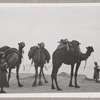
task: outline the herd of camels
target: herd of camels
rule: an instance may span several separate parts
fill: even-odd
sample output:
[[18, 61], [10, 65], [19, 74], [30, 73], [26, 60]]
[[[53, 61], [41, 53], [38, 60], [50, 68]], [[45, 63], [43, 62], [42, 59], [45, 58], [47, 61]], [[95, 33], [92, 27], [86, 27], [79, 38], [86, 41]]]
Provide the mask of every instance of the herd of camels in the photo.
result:
[[[79, 67], [81, 63], [81, 61], [86, 60], [91, 54], [94, 50], [92, 46], [89, 46], [85, 48], [87, 49], [86, 53], [83, 53], [81, 52], [79, 47], [80, 43], [78, 41], [74, 40], [70, 42], [68, 41], [60, 41], [58, 48], [53, 52], [52, 57], [52, 66], [51, 81], [52, 81], [51, 85], [51, 89], [63, 90], [59, 87], [57, 80], [57, 75], [58, 71], [62, 64], [63, 63], [69, 65], [71, 65], [71, 74], [70, 78], [69, 87], [72, 87], [79, 88], [78, 84], [77, 83], [77, 75]], [[43, 70], [43, 68], [45, 63], [49, 63], [50, 58], [51, 58], [49, 53], [47, 49], [44, 48], [44, 42], [40, 43], [36, 46], [31, 47], [28, 53], [28, 56], [31, 61], [32, 59], [32, 65], [34, 62], [35, 72], [35, 79], [32, 86], [36, 86], [37, 84], [38, 71], [38, 67], [40, 67], [39, 80], [39, 81], [38, 85], [42, 85], [41, 80], [41, 76], [42, 74], [46, 84], [48, 82], [45, 77]], [[4, 46], [0, 48], [0, 52], [4, 52], [5, 54], [9, 72], [8, 73], [8, 88], [9, 86], [9, 82], [11, 75], [11, 70], [14, 68], [16, 68], [16, 77], [18, 82], [18, 86], [20, 87], [24, 86], [20, 83], [19, 75], [19, 71], [20, 65], [22, 61], [22, 57], [24, 52], [23, 51], [24, 46], [25, 48], [25, 44], [24, 42], [20, 42], [19, 44], [18, 42], [18, 49], [9, 47], [10, 46]], [[75, 85], [72, 84], [73, 75], [74, 67], [75, 63], [76, 64], [75, 75]], [[54, 83], [55, 81], [55, 85], [54, 87]]]

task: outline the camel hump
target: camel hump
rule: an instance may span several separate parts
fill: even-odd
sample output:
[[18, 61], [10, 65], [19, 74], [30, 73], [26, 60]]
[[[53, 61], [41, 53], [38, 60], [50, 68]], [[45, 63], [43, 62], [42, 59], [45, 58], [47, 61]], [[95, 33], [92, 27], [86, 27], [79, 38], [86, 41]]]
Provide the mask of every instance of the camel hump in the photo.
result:
[[81, 52], [79, 45], [80, 45], [80, 42], [76, 40], [72, 40], [69, 44], [69, 53], [72, 55], [76, 56], [80, 56]]
[[14, 52], [18, 54], [19, 52], [20, 51], [15, 48], [12, 48], [12, 52]]
[[4, 51], [6, 58], [7, 56], [7, 55], [14, 52], [18, 54], [18, 50], [15, 48], [10, 48]]
[[34, 54], [39, 48], [38, 46], [35, 46], [31, 47], [28, 53], [28, 56], [30, 60], [32, 58]]
[[71, 46], [79, 46], [80, 44], [80, 42], [76, 40], [73, 40], [70, 42]]
[[10, 48], [9, 46], [4, 46], [0, 48], [0, 52], [4, 52], [6, 50]]

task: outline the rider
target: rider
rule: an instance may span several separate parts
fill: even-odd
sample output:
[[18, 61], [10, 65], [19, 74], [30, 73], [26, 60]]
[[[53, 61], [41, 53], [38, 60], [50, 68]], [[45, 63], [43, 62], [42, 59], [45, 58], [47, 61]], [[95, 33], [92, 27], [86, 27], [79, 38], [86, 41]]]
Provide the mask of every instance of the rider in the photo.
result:
[[7, 70], [6, 69], [8, 66], [5, 59], [5, 53], [1, 52], [0, 53], [0, 85], [1, 89], [0, 93], [4, 93], [6, 92], [2, 89], [5, 87], [7, 87], [7, 79], [6, 74]]

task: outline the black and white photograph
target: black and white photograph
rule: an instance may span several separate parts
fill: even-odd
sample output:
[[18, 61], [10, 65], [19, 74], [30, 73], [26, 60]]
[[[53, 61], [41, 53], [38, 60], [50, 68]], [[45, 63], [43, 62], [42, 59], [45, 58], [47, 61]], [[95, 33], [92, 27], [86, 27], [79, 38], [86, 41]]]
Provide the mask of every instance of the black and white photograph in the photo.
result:
[[48, 93], [52, 95], [53, 93], [57, 93], [58, 97], [62, 93], [99, 93], [100, 91], [100, 53], [100, 4], [91, 3], [85, 4], [75, 4], [47, 4], [46, 5], [42, 4], [4, 4], [0, 5], [0, 95], [5, 94], [5, 95], [10, 94], [20, 94], [27, 93], [26, 94], [44, 93]]

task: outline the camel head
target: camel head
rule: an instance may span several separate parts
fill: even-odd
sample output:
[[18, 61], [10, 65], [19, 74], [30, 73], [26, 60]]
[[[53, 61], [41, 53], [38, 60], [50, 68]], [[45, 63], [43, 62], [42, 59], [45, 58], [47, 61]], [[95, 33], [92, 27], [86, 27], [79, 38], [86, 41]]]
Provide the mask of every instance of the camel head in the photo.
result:
[[19, 48], [24, 48], [25, 47], [25, 43], [24, 42], [20, 42], [19, 44], [18, 42]]
[[91, 54], [93, 51], [94, 53], [94, 50], [92, 46], [87, 46], [89, 47], [86, 47], [88, 53]]
[[38, 43], [38, 45], [40, 48], [44, 48], [45, 46], [44, 42], [40, 42], [42, 43]]

